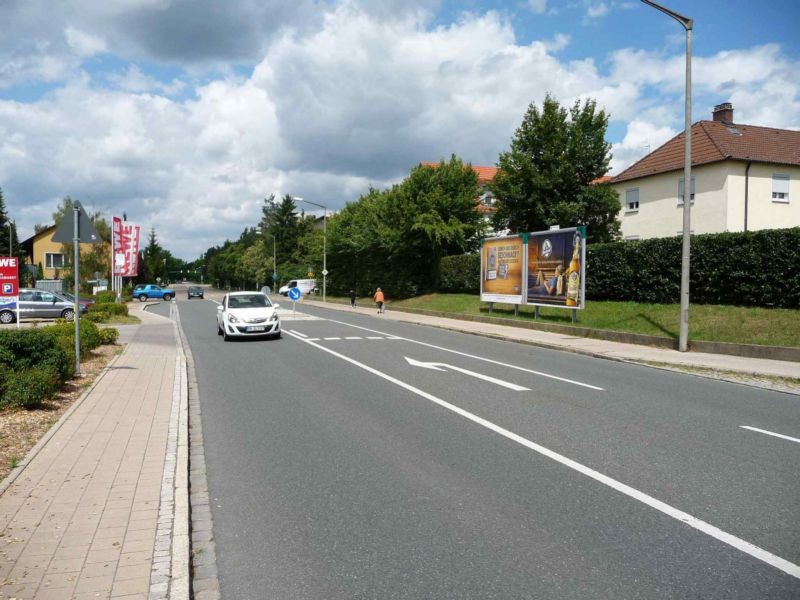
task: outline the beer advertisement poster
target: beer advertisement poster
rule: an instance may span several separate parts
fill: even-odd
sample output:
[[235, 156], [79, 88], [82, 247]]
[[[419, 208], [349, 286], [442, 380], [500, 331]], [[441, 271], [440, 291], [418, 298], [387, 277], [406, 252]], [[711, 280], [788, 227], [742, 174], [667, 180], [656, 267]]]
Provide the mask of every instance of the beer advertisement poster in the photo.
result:
[[490, 302], [501, 302], [515, 304], [523, 304], [523, 284], [524, 250], [523, 239], [519, 236], [509, 236], [500, 238], [491, 238], [484, 240], [481, 251], [481, 301]]
[[585, 227], [529, 233], [527, 237], [527, 274], [525, 303], [530, 305], [555, 306], [577, 309], [584, 309], [585, 269]]

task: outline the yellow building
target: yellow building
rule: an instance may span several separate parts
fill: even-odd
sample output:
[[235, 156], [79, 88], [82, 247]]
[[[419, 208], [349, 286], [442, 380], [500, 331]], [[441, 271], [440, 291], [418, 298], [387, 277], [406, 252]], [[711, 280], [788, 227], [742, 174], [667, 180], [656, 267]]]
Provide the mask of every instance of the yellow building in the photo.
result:
[[[715, 107], [712, 121], [700, 120], [692, 126], [691, 231], [697, 234], [775, 229], [800, 226], [800, 131], [796, 131], [738, 124], [733, 122], [733, 108], [729, 102]], [[680, 235], [683, 227], [683, 187], [684, 135], [680, 134], [611, 179], [610, 183], [619, 194], [621, 205], [620, 219], [623, 237], [631, 240]]]
[[[35, 267], [42, 266], [42, 272], [38, 274], [40, 279], [60, 279], [60, 273], [71, 263], [72, 257], [68, 257], [63, 254], [61, 242], [53, 242], [52, 238], [58, 228], [54, 225], [35, 234], [20, 243], [26, 254], [26, 263]], [[80, 250], [82, 254], [92, 251], [93, 244], [80, 243]]]

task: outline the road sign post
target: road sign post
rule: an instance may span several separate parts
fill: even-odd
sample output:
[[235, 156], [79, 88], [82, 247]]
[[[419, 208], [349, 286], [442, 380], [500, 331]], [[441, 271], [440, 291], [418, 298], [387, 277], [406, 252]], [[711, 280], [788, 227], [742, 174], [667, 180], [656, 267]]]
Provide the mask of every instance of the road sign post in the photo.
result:
[[302, 291], [298, 288], [293, 288], [288, 291], [288, 295], [289, 299], [293, 302], [293, 315], [295, 314], [296, 302], [302, 298]]

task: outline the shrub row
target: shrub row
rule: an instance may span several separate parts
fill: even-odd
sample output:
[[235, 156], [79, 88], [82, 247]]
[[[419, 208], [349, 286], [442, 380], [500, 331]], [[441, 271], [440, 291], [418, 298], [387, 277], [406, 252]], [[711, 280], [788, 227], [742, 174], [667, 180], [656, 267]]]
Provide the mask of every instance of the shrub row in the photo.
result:
[[[33, 408], [54, 395], [62, 384], [72, 376], [75, 361], [74, 346], [74, 323], [63, 322], [51, 326], [20, 329], [0, 330], [0, 408], [15, 406]], [[117, 329], [99, 330], [95, 324], [82, 318], [80, 322], [81, 342], [81, 356], [85, 357], [100, 345], [114, 342], [118, 335]]]
[[112, 315], [128, 315], [128, 305], [123, 303], [118, 304], [114, 303], [99, 303], [90, 307], [88, 312], [86, 313], [85, 318], [95, 323], [107, 322]]
[[[102, 304], [104, 305], [116, 303], [116, 293], [112, 290], [103, 290], [98, 292], [93, 296], [97, 304]], [[123, 288], [121, 295], [122, 302], [126, 302], [132, 299], [131, 288]]]
[[[690, 285], [692, 303], [794, 308], [800, 307], [800, 263], [797, 250], [800, 246], [800, 228], [697, 235], [692, 237]], [[587, 264], [586, 295], [588, 300], [607, 300], [655, 303], [677, 303], [680, 299], [681, 237], [673, 237], [590, 245], [587, 249]], [[440, 264], [440, 292], [479, 293], [480, 261], [479, 254], [445, 257]]]

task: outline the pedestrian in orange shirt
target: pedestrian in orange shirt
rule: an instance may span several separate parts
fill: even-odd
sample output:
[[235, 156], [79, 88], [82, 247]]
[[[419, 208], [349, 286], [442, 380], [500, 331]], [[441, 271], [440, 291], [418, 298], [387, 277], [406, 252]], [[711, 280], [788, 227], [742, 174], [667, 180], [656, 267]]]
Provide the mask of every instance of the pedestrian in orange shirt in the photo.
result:
[[378, 314], [384, 313], [384, 295], [380, 287], [378, 287], [376, 292], [374, 296], [374, 301], [376, 302], [378, 309]]

